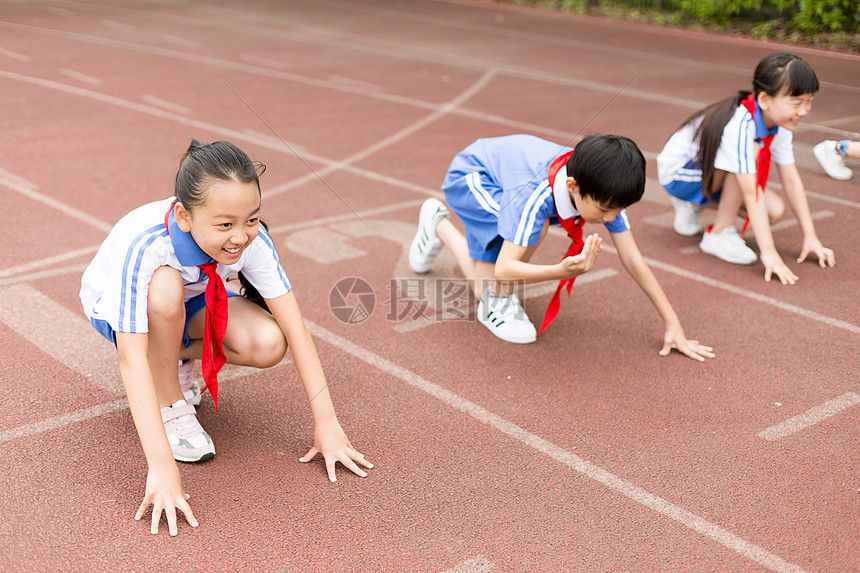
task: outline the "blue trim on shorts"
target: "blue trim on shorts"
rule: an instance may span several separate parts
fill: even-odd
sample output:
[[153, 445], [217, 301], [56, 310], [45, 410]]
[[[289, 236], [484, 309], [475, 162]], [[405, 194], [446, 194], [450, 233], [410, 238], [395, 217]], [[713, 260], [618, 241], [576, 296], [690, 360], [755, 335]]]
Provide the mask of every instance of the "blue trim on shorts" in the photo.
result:
[[[442, 187], [446, 202], [462, 222], [470, 259], [477, 261], [494, 263], [497, 259], [504, 241], [498, 231], [499, 219], [498, 213], [490, 211], [476, 197], [476, 193], [492, 209], [493, 207], [481, 192], [494, 198], [500, 190], [484, 171], [476, 171], [462, 175], [458, 175], [449, 172]], [[468, 178], [478, 178], [481, 189], [473, 191]]]
[[721, 189], [716, 190], [709, 198], [705, 196], [701, 183], [702, 171], [699, 164], [694, 160], [690, 160], [676, 175], [676, 179], [663, 186], [666, 191], [672, 196], [684, 201], [690, 202], [696, 205], [706, 205], [709, 201], [719, 202], [721, 194]]
[[[185, 302], [185, 321], [182, 339], [183, 347], [188, 347], [191, 342], [187, 331], [190, 320], [201, 310], [205, 308], [205, 292], [193, 297]], [[103, 319], [91, 318], [91, 323], [95, 330], [114, 345], [116, 349], [116, 334], [109, 322]], [[243, 296], [227, 289], [228, 300], [230, 297]]]

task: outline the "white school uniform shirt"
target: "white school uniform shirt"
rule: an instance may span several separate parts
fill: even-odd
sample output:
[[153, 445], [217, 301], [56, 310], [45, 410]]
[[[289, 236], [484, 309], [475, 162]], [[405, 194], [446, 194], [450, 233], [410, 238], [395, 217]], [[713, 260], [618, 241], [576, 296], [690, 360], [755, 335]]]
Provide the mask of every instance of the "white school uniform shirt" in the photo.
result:
[[[107, 321], [116, 332], [148, 333], [147, 308], [148, 287], [153, 273], [162, 266], [169, 266], [179, 271], [184, 283], [185, 301], [204, 292], [209, 278], [196, 266], [212, 260], [194, 241], [190, 234], [180, 230], [172, 213], [173, 197], [141, 206], [125, 215], [112, 229], [83, 275], [80, 296], [87, 318]], [[261, 225], [258, 235], [245, 249], [237, 262], [231, 265], [217, 264], [216, 273], [224, 279], [240, 271], [264, 298], [275, 298], [291, 291], [291, 285], [281, 265], [270, 236]], [[168, 225], [165, 227], [165, 216], [169, 210]]]
[[[768, 130], [764, 123], [757, 103], [755, 118], [751, 117], [745, 106], [739, 105], [733, 116], [723, 130], [721, 141], [715, 159], [715, 168], [733, 173], [756, 173], [756, 152], [754, 144], [755, 140], [765, 137], [770, 133], [776, 133], [770, 146], [772, 163], [787, 165], [795, 163], [791, 131], [778, 127]], [[702, 120], [701, 116], [681, 127], [672, 135], [657, 158], [658, 178], [661, 185], [667, 185], [676, 180], [683, 180], [683, 173], [679, 174], [689, 162], [695, 160], [699, 150], [699, 142], [694, 136]]]

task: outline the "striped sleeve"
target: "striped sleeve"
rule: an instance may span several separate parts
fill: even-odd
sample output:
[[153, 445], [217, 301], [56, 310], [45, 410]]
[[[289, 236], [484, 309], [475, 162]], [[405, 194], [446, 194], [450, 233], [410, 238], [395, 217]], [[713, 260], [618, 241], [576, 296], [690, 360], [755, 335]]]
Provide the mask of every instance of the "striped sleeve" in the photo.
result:
[[622, 210], [613, 220], [604, 224], [605, 228], [611, 233], [619, 233], [630, 230], [631, 226], [627, 215], [626, 210]]
[[735, 114], [723, 130], [722, 138], [715, 159], [715, 168], [732, 173], [746, 174], [747, 173], [756, 173], [755, 121], [743, 107], [739, 107]]
[[536, 244], [539, 239], [544, 223], [549, 216], [552, 208], [552, 190], [545, 179], [537, 187], [511, 191], [506, 190], [503, 196], [503, 206], [499, 218], [499, 234], [505, 239], [518, 246], [527, 247]]
[[162, 223], [147, 229], [132, 238], [125, 249], [110, 257], [103, 266], [104, 273], [97, 279], [101, 293], [92, 310], [92, 317], [106, 320], [116, 332], [143, 333], [148, 332], [147, 307], [147, 297], [150, 280], [155, 270], [166, 263], [164, 255], [164, 242], [167, 238], [167, 232]]

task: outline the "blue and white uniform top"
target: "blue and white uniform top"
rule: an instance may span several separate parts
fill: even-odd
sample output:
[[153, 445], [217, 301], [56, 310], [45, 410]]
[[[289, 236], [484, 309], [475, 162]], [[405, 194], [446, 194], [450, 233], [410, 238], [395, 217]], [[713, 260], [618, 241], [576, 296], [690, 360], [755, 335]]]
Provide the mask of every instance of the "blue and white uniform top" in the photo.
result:
[[[478, 209], [486, 212], [481, 216], [489, 220], [496, 220], [498, 233], [502, 238], [518, 246], [529, 247], [538, 242], [545, 220], [557, 226], [559, 213], [565, 218], [579, 218], [564, 182], [567, 178], [566, 169], [562, 168], [553, 185], [559, 188], [555, 194], [547, 178], [547, 170], [553, 159], [572, 149], [529, 135], [511, 135], [500, 137], [479, 139], [458, 154], [452, 162], [443, 185], [450, 203], [450, 189], [456, 187], [458, 181], [465, 177], [470, 192]], [[604, 225], [612, 233], [619, 233], [631, 229], [626, 211], [622, 211], [617, 217]]]
[[[171, 211], [168, 221], [169, 233], [165, 225], [165, 216], [175, 199], [170, 198], [141, 206], [124, 216], [112, 229], [83, 275], [80, 296], [85, 314], [92, 320], [105, 320], [115, 332], [138, 333], [148, 332], [147, 309], [148, 287], [153, 273], [162, 266], [168, 266], [179, 271], [184, 283], [185, 301], [204, 292], [209, 278], [196, 266], [212, 260], [199, 247], [190, 234], [180, 230]], [[218, 264], [216, 272], [224, 279], [240, 271], [264, 298], [275, 298], [291, 291], [291, 285], [283, 269], [271, 238], [261, 225], [258, 235], [245, 249], [237, 262], [231, 265]]]
[[[756, 149], [754, 143], [756, 139], [761, 139], [772, 133], [775, 135], [770, 147], [772, 162], [786, 166], [795, 162], [791, 131], [778, 126], [770, 129], [765, 126], [758, 103], [754, 119], [743, 105], [739, 105], [734, 114], [723, 130], [721, 141], [715, 159], [714, 168], [732, 173], [743, 174], [756, 172]], [[666, 186], [677, 180], [685, 180], [685, 177], [697, 177], [690, 162], [695, 162], [700, 146], [695, 134], [703, 118], [701, 116], [686, 124], [673, 134], [657, 158], [658, 178], [661, 185]], [[698, 180], [701, 180], [701, 166], [696, 166], [698, 171]]]

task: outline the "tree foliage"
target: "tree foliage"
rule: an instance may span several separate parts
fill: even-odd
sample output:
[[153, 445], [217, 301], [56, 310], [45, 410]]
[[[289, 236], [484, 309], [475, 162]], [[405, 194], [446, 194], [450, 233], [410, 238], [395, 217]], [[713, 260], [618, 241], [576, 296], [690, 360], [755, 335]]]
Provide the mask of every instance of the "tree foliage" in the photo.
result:
[[650, 22], [681, 25], [700, 25], [706, 27], [720, 27], [728, 30], [741, 29], [757, 37], [821, 44], [821, 35], [826, 36], [838, 46], [847, 44], [851, 50], [860, 35], [860, 1], [856, 0], [506, 0], [510, 3], [539, 6], [543, 8], [593, 14], [609, 14], [621, 12]]

